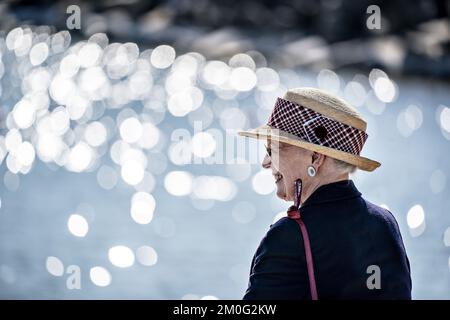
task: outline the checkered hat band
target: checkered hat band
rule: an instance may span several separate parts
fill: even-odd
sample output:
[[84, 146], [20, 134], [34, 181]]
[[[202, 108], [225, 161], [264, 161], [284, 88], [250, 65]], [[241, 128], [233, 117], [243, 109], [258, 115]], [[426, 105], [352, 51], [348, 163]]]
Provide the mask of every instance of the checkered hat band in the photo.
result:
[[311, 143], [331, 148], [353, 154], [359, 155], [368, 136], [364, 131], [358, 129], [326, 117], [319, 113], [307, 108], [278, 97], [273, 111], [267, 124], [273, 128], [287, 132]]

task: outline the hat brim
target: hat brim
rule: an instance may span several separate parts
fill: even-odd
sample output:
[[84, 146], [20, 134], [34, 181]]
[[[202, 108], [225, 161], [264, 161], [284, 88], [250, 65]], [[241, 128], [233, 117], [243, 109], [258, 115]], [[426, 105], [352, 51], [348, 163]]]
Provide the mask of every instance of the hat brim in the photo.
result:
[[364, 171], [373, 171], [381, 165], [379, 162], [360, 156], [327, 147], [314, 144], [301, 139], [298, 137], [289, 133], [278, 129], [274, 129], [267, 125], [263, 125], [255, 129], [244, 131], [239, 131], [238, 134], [242, 136], [264, 140], [268, 138], [280, 141], [292, 145], [320, 153], [325, 155], [345, 162], [351, 164]]

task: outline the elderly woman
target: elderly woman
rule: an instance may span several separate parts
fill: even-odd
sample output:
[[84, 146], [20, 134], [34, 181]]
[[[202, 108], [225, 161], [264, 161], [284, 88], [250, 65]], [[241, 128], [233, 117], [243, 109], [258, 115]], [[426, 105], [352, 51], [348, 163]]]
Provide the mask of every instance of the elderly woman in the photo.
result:
[[288, 210], [287, 216], [274, 223], [261, 242], [252, 260], [249, 284], [243, 299], [411, 299], [411, 283], [409, 263], [397, 223], [391, 212], [364, 199], [348, 175], [358, 168], [367, 171], [373, 171], [381, 164], [359, 155], [367, 138], [366, 123], [360, 114], [344, 101], [322, 91], [310, 88], [296, 88], [288, 91], [283, 98], [278, 98], [267, 125], [248, 131], [240, 131], [240, 135], [267, 140], [267, 153], [262, 164], [263, 168], [270, 169], [274, 177], [278, 197], [295, 203]]

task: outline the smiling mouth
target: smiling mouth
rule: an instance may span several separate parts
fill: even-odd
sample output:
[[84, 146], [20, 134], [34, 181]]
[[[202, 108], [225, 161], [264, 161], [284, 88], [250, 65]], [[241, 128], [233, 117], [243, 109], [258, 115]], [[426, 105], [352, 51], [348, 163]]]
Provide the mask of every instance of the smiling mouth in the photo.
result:
[[275, 173], [277, 174], [273, 174], [273, 175], [275, 179], [275, 183], [277, 183], [283, 179], [283, 176], [279, 173]]

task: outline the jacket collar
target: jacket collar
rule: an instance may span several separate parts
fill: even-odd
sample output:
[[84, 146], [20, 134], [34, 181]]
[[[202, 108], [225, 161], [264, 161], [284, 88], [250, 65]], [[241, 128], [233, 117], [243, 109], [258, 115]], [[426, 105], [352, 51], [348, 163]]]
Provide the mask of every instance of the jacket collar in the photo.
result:
[[352, 180], [343, 180], [335, 182], [329, 184], [323, 185], [316, 189], [302, 205], [300, 208], [303, 208], [311, 205], [330, 202], [358, 197], [361, 195], [361, 194], [355, 186]]

